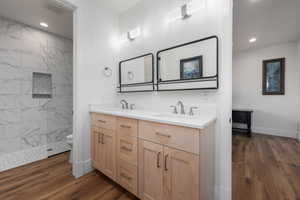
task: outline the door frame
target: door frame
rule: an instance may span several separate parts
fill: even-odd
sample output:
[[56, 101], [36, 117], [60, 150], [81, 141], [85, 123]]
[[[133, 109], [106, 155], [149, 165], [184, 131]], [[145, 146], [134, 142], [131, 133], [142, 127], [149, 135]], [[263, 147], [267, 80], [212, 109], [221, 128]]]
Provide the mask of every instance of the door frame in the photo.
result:
[[77, 113], [76, 115], [77, 107], [77, 92], [76, 94], [77, 88], [77, 82], [76, 78], [77, 70], [77, 23], [77, 17], [78, 7], [71, 2], [73, 0], [55, 0], [58, 2], [68, 9], [73, 12], [73, 128], [72, 126], [73, 132], [73, 147], [72, 151], [73, 155], [72, 166], [72, 170], [73, 176], [78, 177], [81, 175], [79, 171], [80, 170], [76, 170], [76, 164], [78, 163], [80, 156], [80, 146], [81, 144], [77, 129]]

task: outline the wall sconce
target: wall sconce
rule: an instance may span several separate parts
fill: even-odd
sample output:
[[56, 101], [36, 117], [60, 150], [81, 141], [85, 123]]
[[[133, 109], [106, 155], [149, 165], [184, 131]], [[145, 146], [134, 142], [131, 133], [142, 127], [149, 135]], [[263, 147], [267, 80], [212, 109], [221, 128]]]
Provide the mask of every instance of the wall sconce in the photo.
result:
[[181, 6], [181, 7], [174, 10], [169, 13], [168, 20], [170, 22], [175, 21], [181, 19], [185, 20], [186, 19], [192, 16], [192, 11], [191, 7], [192, 7], [191, 3], [188, 3]]
[[137, 38], [140, 37], [141, 33], [141, 29], [142, 28], [138, 27], [134, 29], [133, 29], [130, 31], [126, 33], [121, 35], [119, 39], [120, 43], [124, 43], [128, 41], [133, 41]]
[[119, 42], [122, 44], [128, 41], [128, 34], [126, 33], [127, 34], [122, 34], [119, 39]]
[[186, 19], [192, 16], [191, 10], [190, 7], [191, 7], [190, 4], [185, 4], [181, 6], [181, 13], [182, 19]]
[[195, 13], [199, 12], [207, 7], [207, 0], [191, 0], [190, 2], [186, 3], [180, 7], [172, 11], [168, 14], [168, 17], [167, 22], [170, 22], [175, 21], [180, 19], [184, 20], [189, 18]]
[[141, 34], [141, 29], [142, 28], [138, 27], [132, 30], [127, 33], [127, 36], [130, 41], [132, 41], [139, 37]]

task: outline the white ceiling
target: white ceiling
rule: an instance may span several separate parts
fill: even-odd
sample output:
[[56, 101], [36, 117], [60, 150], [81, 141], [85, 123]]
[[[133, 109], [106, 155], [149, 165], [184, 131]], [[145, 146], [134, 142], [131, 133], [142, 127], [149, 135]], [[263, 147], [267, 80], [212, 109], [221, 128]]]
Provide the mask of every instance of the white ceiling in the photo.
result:
[[[57, 34], [68, 38], [72, 38], [73, 28], [73, 22], [72, 11], [65, 8], [54, 0], [0, 0], [0, 15], [13, 20], [21, 22], [25, 24]], [[46, 22], [49, 26], [47, 29], [43, 28], [39, 25], [41, 21]]]
[[107, 0], [110, 5], [111, 3], [111, 5], [113, 8], [117, 13], [121, 13], [127, 10], [137, 4], [139, 2], [143, 0]]
[[[258, 48], [270, 45], [300, 40], [300, 0], [234, 0], [234, 51], [239, 51], [251, 48]], [[258, 42], [250, 44], [249, 39], [256, 36]]]
[[[234, 51], [239, 51], [251, 48], [258, 48], [274, 44], [300, 40], [300, 24], [298, 20], [300, 20], [300, 0], [234, 0], [234, 36]], [[72, 38], [73, 33], [72, 12], [58, 4], [56, 0], [0, 0], [0, 15], [32, 26], [40, 29], [44, 29], [39, 24], [42, 20], [49, 24], [49, 27], [45, 30], [65, 37]], [[106, 0], [117, 13], [122, 13], [142, 0]], [[249, 43], [249, 39], [256, 36], [257, 40], [257, 43]]]
[[[55, 0], [0, 0], [0, 15], [10, 19], [24, 23], [39, 29], [43, 29], [50, 32], [69, 38], [73, 38], [73, 22], [72, 11], [65, 8]], [[136, 4], [142, 0], [106, 0], [107, 2], [112, 8], [116, 13], [121, 13], [125, 11]], [[41, 21], [46, 22], [49, 26], [48, 28], [44, 28], [39, 25]]]

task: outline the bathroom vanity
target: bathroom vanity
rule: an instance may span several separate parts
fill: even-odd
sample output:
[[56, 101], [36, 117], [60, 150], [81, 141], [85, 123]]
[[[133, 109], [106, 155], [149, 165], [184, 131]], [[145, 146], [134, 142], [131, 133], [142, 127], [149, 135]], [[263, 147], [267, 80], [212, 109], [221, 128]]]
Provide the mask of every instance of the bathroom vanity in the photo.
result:
[[107, 176], [138, 197], [143, 200], [214, 200], [215, 175], [215, 132], [214, 128], [216, 119], [214, 115], [202, 116], [185, 116], [170, 114], [165, 114], [150, 112], [124, 110], [112, 108], [101, 108], [91, 106], [91, 140], [92, 166]]

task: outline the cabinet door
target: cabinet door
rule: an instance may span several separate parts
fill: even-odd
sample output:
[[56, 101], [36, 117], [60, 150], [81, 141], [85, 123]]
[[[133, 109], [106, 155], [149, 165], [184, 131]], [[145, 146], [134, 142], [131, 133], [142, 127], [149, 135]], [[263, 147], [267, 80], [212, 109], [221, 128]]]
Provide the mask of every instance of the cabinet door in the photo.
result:
[[115, 152], [116, 148], [116, 139], [114, 131], [110, 130], [106, 130], [102, 129], [100, 133], [101, 134], [102, 150], [101, 163], [102, 161], [101, 168], [102, 173], [103, 173], [109, 177], [114, 180], [116, 180], [116, 156]]
[[92, 129], [92, 149], [91, 147], [92, 161], [93, 167], [94, 167], [99, 170], [101, 170], [102, 151], [101, 136], [99, 131], [98, 128], [94, 127]]
[[200, 188], [199, 181], [200, 180], [199, 173], [199, 158], [197, 155], [166, 147], [164, 147], [164, 179], [163, 183], [164, 187], [164, 200], [199, 200], [199, 192]]
[[153, 143], [141, 140], [139, 142], [139, 197], [143, 200], [163, 200], [163, 167], [162, 163], [163, 151], [163, 146]]

